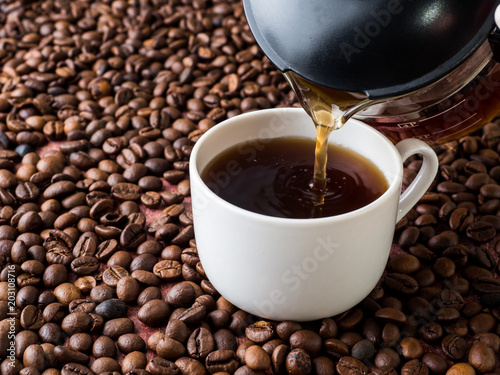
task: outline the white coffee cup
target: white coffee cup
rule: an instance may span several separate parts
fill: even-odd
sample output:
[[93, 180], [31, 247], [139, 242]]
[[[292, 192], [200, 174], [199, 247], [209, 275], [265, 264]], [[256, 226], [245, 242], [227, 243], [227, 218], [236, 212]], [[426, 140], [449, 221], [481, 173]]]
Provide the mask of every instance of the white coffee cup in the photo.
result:
[[[376, 285], [384, 270], [390, 251], [396, 224], [417, 202], [432, 182], [438, 169], [437, 156], [427, 144], [415, 139], [404, 140], [395, 146], [379, 132], [356, 120], [350, 120], [343, 128], [332, 133], [329, 141], [356, 151], [371, 160], [382, 172], [388, 182], [389, 188], [383, 195], [369, 205], [345, 214], [325, 218], [305, 219], [278, 218], [247, 211], [223, 200], [207, 187], [200, 177], [200, 173], [213, 158], [229, 147], [251, 140], [261, 140], [264, 145], [266, 139], [279, 137], [296, 136], [315, 138], [315, 128], [309, 116], [301, 108], [281, 108], [252, 112], [231, 118], [210, 129], [198, 140], [191, 154], [190, 165], [191, 192], [196, 242], [201, 262], [208, 278], [221, 295], [238, 307], [250, 313], [267, 319], [305, 321], [328, 317], [344, 312], [364, 299]], [[413, 183], [401, 194], [404, 160], [415, 154], [423, 154], [423, 165]], [[228, 165], [228, 175], [236, 169]]]

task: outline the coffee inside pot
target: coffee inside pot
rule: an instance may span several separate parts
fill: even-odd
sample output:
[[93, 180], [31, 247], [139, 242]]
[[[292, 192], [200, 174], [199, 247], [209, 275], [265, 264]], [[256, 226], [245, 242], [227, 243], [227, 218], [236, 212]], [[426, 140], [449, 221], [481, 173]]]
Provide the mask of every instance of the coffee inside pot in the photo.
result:
[[488, 0], [473, 2], [466, 0], [393, 0], [364, 2], [345, 0], [312, 0], [305, 3], [299, 0], [244, 0], [245, 10], [250, 27], [258, 43], [269, 58], [284, 73], [306, 111], [310, 114], [317, 126], [330, 130], [341, 127], [352, 116], [378, 129], [394, 142], [411, 137], [421, 139], [431, 144], [448, 142], [470, 133], [493, 119], [500, 109], [500, 68], [495, 59], [499, 53], [499, 34], [494, 26], [494, 12], [500, 1]]

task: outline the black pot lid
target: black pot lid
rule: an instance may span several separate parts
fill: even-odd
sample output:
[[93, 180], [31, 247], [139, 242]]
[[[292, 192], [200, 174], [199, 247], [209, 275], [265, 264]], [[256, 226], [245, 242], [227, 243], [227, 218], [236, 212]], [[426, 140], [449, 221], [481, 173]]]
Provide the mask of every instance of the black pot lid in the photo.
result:
[[258, 44], [271, 61], [282, 71], [292, 70], [306, 79], [323, 86], [342, 91], [363, 92], [373, 99], [400, 95], [425, 86], [446, 75], [468, 58], [485, 40], [494, 28], [494, 11], [500, 0], [243, 0], [247, 20]]

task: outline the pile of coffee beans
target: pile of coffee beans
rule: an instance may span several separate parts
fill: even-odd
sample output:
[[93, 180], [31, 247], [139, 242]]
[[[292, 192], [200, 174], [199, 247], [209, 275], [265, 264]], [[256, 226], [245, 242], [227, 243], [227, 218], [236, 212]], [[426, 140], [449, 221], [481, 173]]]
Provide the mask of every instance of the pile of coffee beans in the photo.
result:
[[[218, 294], [205, 275], [197, 253], [190, 207], [188, 165], [192, 147], [204, 132], [221, 121], [244, 112], [273, 107], [298, 105], [282, 76], [260, 52], [247, 26], [240, 1], [223, 0], [40, 0], [0, 1], [0, 374], [66, 375], [105, 374], [155, 375], [186, 374], [336, 374], [469, 375], [498, 372], [500, 343], [500, 284], [497, 273], [500, 190], [500, 125], [491, 122], [479, 133], [437, 148], [441, 170], [429, 192], [398, 225], [393, 251], [380, 284], [363, 302], [344, 314], [314, 322], [271, 322], [239, 310]], [[406, 164], [405, 184], [414, 178], [422, 162], [415, 158]]]

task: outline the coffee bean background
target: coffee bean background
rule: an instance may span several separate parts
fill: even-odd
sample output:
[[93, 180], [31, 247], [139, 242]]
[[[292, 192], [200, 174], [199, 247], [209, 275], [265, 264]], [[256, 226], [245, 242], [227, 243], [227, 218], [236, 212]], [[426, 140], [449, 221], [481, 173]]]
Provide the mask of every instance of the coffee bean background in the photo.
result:
[[[230, 374], [386, 374], [457, 375], [499, 373], [500, 325], [499, 235], [500, 225], [500, 121], [487, 124], [480, 132], [435, 148], [440, 160], [440, 171], [429, 191], [398, 225], [385, 275], [369, 297], [345, 314], [313, 322], [271, 322], [239, 310], [218, 294], [207, 279], [197, 253], [191, 212], [188, 167], [192, 147], [203, 133], [221, 121], [244, 112], [280, 106], [299, 106], [283, 77], [261, 53], [246, 24], [240, 1], [177, 0], [103, 1], [0, 1], [0, 374], [7, 374]], [[404, 180], [407, 186], [415, 177], [422, 161], [415, 157], [406, 163]], [[11, 333], [16, 333], [11, 349]]]

